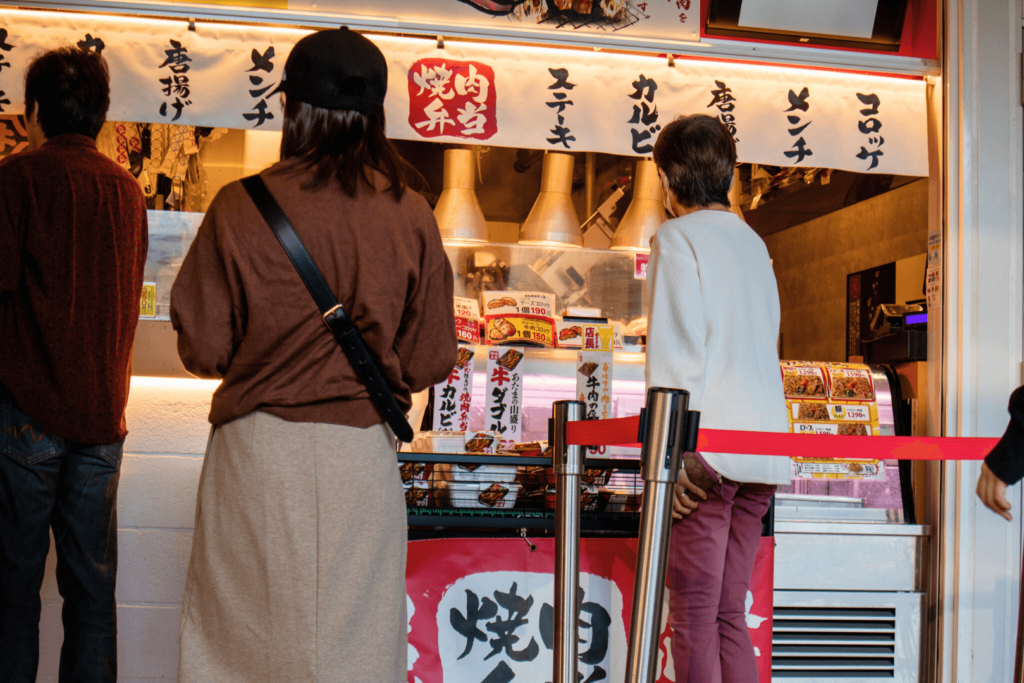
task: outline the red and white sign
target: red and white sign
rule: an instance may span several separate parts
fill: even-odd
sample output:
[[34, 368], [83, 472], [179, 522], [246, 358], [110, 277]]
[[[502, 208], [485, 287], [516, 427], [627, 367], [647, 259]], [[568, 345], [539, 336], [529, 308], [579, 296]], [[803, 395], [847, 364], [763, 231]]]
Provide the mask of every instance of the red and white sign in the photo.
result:
[[634, 257], [634, 279], [645, 280], [647, 279], [647, 272], [649, 260], [649, 254], [643, 253], [637, 253]]
[[474, 299], [454, 297], [454, 310], [457, 340], [470, 344], [480, 344], [480, 315], [478, 302]]
[[[583, 334], [582, 349], [577, 355], [576, 392], [578, 400], [585, 404], [585, 420], [608, 419], [612, 417], [612, 394], [614, 325], [583, 325]], [[605, 453], [605, 447], [590, 446], [587, 452], [592, 456]]]
[[470, 344], [480, 344], [480, 325], [478, 319], [455, 317], [456, 333], [458, 341]]
[[470, 346], [460, 344], [456, 365], [452, 370], [448, 378], [434, 387], [433, 422], [434, 430], [442, 432], [457, 431], [466, 432], [469, 428], [470, 412], [471, 408], [475, 349]]
[[[535, 683], [550, 681], [553, 669], [554, 539], [536, 539], [536, 553], [519, 539], [442, 539], [408, 543], [407, 592], [409, 627], [408, 683], [461, 683], [481, 681], [521, 681]], [[625, 675], [637, 539], [581, 539], [581, 604], [579, 669], [584, 681], [622, 681]], [[773, 545], [774, 538], [763, 538], [752, 578], [755, 590], [747, 596], [747, 618], [759, 663], [760, 683], [770, 683]], [[676, 677], [671, 652], [671, 630], [667, 625], [667, 591], [659, 652], [657, 683], [673, 683]]]
[[487, 431], [494, 432], [500, 435], [502, 448], [510, 448], [521, 440], [522, 432], [522, 379], [523, 373], [521, 364], [525, 354], [522, 348], [509, 347], [489, 348], [486, 366], [486, 399], [484, 421]]
[[409, 126], [424, 138], [451, 136], [485, 141], [498, 131], [495, 78], [493, 68], [480, 62], [462, 61], [428, 58], [415, 61], [409, 71]]

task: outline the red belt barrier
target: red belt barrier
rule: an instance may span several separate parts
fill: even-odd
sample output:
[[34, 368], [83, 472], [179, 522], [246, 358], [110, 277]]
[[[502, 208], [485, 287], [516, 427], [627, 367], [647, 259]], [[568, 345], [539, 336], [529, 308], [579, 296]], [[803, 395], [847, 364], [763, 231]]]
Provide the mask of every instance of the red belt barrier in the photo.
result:
[[572, 421], [567, 422], [566, 440], [568, 445], [582, 445], [595, 446], [606, 445], [641, 446], [637, 443], [640, 421], [639, 415], [630, 417], [600, 420]]
[[[958, 437], [876, 437], [754, 432], [700, 428], [697, 451], [714, 453], [750, 454], [810, 458], [846, 459], [955, 460], [982, 460], [998, 442], [999, 438]], [[636, 443], [640, 420], [638, 416], [605, 420], [576, 421], [567, 423], [567, 441], [569, 445], [609, 445], [640, 446]]]

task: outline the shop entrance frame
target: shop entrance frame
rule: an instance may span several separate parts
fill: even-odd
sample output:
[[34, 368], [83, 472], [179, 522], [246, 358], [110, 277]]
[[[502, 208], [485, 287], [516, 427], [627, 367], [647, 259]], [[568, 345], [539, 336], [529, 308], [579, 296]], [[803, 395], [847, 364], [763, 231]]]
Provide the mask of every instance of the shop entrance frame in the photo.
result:
[[[1021, 52], [1024, 11], [1021, 0], [935, 0], [940, 3], [939, 61], [864, 53], [710, 40], [702, 44], [610, 39], [594, 36], [553, 35], [521, 30], [503, 31], [504, 40], [571, 48], [618, 50], [918, 77], [929, 81], [930, 227], [942, 237], [942, 306], [929, 329], [928, 434], [951, 436], [998, 436], [1006, 425], [1006, 397], [1021, 381], [1024, 352], [1024, 135], [1021, 102]], [[980, 464], [948, 462], [927, 465], [925, 475], [926, 523], [932, 528], [925, 576], [928, 596], [922, 681], [1009, 680], [1013, 670], [1022, 541], [1020, 514], [1024, 505], [1020, 486], [1009, 492], [1018, 518], [1009, 525], [982, 508], [973, 494]], [[419, 23], [391, 17], [362, 17], [225, 6], [85, 0], [22, 0], [19, 7], [242, 23], [330, 27], [345, 23], [358, 30], [452, 39], [491, 40], [496, 37], [478, 29]]]

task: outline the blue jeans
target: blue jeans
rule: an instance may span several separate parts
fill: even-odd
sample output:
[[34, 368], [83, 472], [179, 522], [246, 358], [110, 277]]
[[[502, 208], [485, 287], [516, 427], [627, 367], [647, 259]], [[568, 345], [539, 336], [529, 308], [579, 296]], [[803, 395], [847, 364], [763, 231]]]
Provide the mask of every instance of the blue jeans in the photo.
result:
[[49, 546], [49, 530], [52, 526], [56, 545], [58, 589], [64, 600], [62, 614], [64, 637], [60, 659], [59, 678], [60, 682], [115, 682], [117, 677], [115, 584], [117, 564], [117, 532], [116, 501], [123, 442], [103, 445], [75, 443], [43, 430], [19, 409], [10, 394], [0, 385], [0, 683], [34, 683], [38, 674], [39, 648], [40, 593]]

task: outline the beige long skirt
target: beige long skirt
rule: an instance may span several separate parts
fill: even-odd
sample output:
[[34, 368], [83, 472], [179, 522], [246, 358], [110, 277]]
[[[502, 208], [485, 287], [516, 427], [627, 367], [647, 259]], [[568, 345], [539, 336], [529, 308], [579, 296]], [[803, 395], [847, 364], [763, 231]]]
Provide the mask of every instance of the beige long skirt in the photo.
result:
[[179, 683], [396, 682], [407, 680], [406, 565], [406, 524], [404, 500], [391, 431], [384, 425], [363, 429], [332, 425], [290, 422], [256, 411], [212, 431], [199, 483], [194, 540], [181, 613]]

